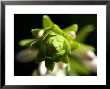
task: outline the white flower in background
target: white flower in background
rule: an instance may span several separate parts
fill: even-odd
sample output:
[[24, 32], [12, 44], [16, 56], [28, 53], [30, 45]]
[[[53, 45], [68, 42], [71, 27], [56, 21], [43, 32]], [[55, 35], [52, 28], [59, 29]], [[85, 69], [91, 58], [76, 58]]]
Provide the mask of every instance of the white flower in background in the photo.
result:
[[94, 72], [98, 71], [97, 70], [97, 58], [94, 52], [93, 51], [89, 51], [87, 52], [85, 58], [86, 56], [86, 60], [84, 61], [82, 61], [85, 65], [86, 66], [92, 70]]

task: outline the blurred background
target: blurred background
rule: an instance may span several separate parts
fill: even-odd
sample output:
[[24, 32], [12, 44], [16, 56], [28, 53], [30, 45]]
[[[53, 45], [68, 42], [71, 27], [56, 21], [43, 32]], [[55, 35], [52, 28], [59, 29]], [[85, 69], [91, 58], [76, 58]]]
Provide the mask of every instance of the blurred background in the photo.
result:
[[[69, 26], [73, 24], [78, 24], [78, 30], [79, 30], [83, 27], [87, 25], [91, 24], [95, 26], [95, 30], [91, 33], [89, 35], [85, 42], [87, 44], [92, 45], [96, 49], [95, 53], [97, 56], [97, 15], [95, 14], [45, 14], [47, 15], [50, 17], [53, 22], [60, 26], [61, 30], [62, 29]], [[44, 14], [14, 14], [14, 55], [15, 57], [17, 53], [23, 49], [26, 49], [23, 47], [19, 46], [18, 42], [23, 39], [32, 38], [33, 38], [31, 31], [31, 29], [38, 28], [42, 28], [42, 17]], [[35, 64], [34, 61], [27, 63], [21, 63], [16, 60], [16, 56], [15, 58], [14, 63], [14, 75], [17, 76], [31, 76], [32, 72], [38, 65]], [[91, 75], [95, 75], [97, 74], [91, 73]]]

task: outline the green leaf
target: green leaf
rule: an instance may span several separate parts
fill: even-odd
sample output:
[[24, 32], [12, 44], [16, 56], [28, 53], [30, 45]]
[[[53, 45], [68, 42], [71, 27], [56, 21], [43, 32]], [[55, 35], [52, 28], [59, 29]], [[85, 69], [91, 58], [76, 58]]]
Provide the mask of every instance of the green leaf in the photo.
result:
[[49, 16], [45, 15], [43, 17], [43, 28], [46, 29], [44, 28], [48, 28], [52, 26], [53, 26], [54, 23], [53, 22], [50, 18]]
[[89, 69], [82, 64], [76, 60], [71, 58], [69, 58], [69, 62], [70, 72], [75, 73], [79, 75], [90, 75], [90, 73], [91, 73]]
[[77, 33], [76, 41], [83, 43], [86, 39], [90, 32], [91, 33], [93, 30], [94, 32], [94, 26], [92, 25], [88, 25], [86, 26], [80, 30], [78, 34]]
[[20, 41], [19, 40], [19, 45], [22, 46], [29, 47], [30, 44], [36, 40], [34, 39], [24, 39]]
[[76, 24], [74, 24], [68, 27], [63, 29], [64, 31], [69, 32], [67, 31], [72, 31], [77, 32], [78, 29], [78, 25]]

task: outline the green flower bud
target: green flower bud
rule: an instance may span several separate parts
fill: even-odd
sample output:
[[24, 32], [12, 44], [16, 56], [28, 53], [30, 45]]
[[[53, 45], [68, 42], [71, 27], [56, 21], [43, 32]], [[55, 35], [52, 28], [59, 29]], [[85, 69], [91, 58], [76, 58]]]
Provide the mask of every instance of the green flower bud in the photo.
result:
[[44, 42], [44, 46], [46, 47], [47, 55], [51, 60], [52, 58], [52, 61], [60, 61], [62, 56], [63, 56], [70, 53], [71, 49], [70, 50], [70, 46], [68, 42], [63, 36], [56, 34], [54, 35], [49, 35], [45, 37]]

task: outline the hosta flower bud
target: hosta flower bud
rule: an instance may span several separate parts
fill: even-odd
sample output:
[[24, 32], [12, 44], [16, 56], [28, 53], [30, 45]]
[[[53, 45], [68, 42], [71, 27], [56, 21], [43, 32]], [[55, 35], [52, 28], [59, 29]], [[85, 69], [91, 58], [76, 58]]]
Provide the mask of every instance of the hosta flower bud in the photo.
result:
[[[68, 42], [63, 36], [59, 35], [55, 34], [57, 35], [48, 35], [44, 40], [44, 45], [46, 48], [47, 56], [52, 58], [53, 60], [51, 61], [61, 61], [58, 59], [62, 59], [58, 57], [60, 57], [66, 54], [69, 54], [70, 52], [70, 47]], [[45, 40], [46, 40], [46, 41], [45, 42]]]

